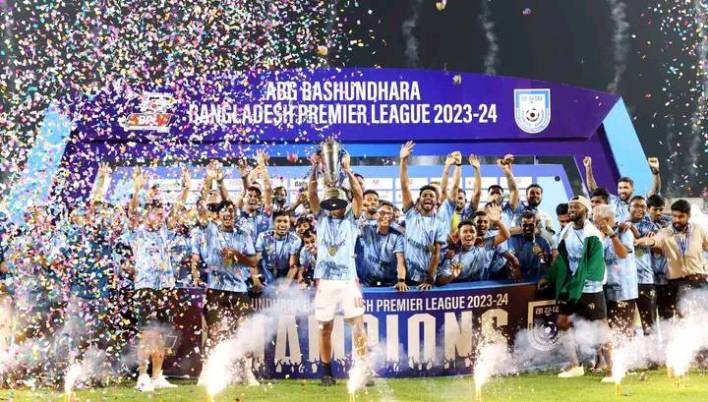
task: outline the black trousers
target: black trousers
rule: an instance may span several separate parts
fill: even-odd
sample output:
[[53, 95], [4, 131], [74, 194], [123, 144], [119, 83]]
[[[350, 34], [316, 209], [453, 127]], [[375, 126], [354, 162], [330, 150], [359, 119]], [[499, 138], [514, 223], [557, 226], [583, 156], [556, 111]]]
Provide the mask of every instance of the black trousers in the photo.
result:
[[645, 335], [650, 333], [657, 319], [657, 292], [654, 284], [639, 284], [639, 289], [638, 298], [636, 301], [637, 308], [640, 316], [643, 331]]
[[668, 308], [670, 309], [670, 317], [677, 316], [681, 316], [679, 309], [679, 305], [682, 299], [686, 297], [687, 293], [692, 290], [704, 289], [708, 289], [708, 281], [705, 279], [679, 278], [681, 279], [669, 280], [669, 287], [667, 297]]

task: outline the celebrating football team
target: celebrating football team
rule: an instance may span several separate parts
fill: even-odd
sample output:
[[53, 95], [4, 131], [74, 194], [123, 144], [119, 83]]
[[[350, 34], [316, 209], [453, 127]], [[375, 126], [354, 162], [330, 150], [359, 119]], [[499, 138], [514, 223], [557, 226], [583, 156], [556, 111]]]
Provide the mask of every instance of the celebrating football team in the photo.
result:
[[[352, 329], [355, 359], [366, 360], [367, 348], [362, 287], [387, 287], [399, 292], [423, 291], [461, 282], [500, 280], [538, 282], [538, 290], [561, 305], [557, 323], [570, 364], [559, 376], [578, 377], [585, 371], [578, 358], [572, 331], [575, 319], [594, 321], [626, 336], [636, 336], [635, 315], [641, 322], [641, 330], [647, 335], [657, 330], [656, 322], [677, 315], [678, 302], [688, 289], [708, 288], [708, 270], [704, 254], [708, 249], [707, 228], [690, 223], [691, 205], [681, 198], [669, 204], [660, 194], [660, 167], [655, 157], [648, 160], [654, 183], [648, 194], [634, 194], [633, 178], [621, 177], [615, 190], [596, 186], [591, 157], [583, 160], [589, 194], [574, 196], [559, 205], [544, 205], [544, 188], [531, 183], [521, 195], [513, 171], [515, 156], [508, 154], [495, 161], [505, 177], [506, 186], [494, 185], [482, 190], [480, 157], [454, 152], [446, 156], [440, 179], [414, 188], [407, 171], [416, 146], [408, 141], [400, 147], [400, 203], [382, 198], [374, 189], [366, 189], [367, 179], [356, 173], [351, 158], [345, 155], [340, 163], [344, 181], [336, 197], [344, 202], [338, 209], [324, 208], [321, 183], [322, 155], [313, 154], [307, 184], [290, 197], [286, 188], [271, 185], [268, 155], [260, 151], [251, 165], [243, 159], [238, 166], [243, 191], [235, 197], [228, 192], [224, 166], [216, 160], [209, 163], [196, 203], [187, 203], [192, 182], [189, 171], [182, 171], [180, 194], [173, 201], [138, 168], [134, 169], [132, 194], [125, 204], [110, 204], [100, 192], [112, 171], [101, 164], [94, 192], [85, 203], [60, 210], [54, 206], [33, 206], [19, 226], [0, 216], [0, 350], [14, 344], [47, 342], [41, 353], [63, 354], [66, 364], [93, 350], [102, 350], [117, 367], [125, 363], [121, 357], [133, 349], [137, 356], [137, 390], [146, 391], [174, 386], [163, 375], [163, 364], [174, 342], [175, 317], [186, 314], [185, 306], [195, 304], [177, 291], [182, 288], [202, 288], [205, 339], [203, 357], [219, 343], [234, 335], [245, 318], [252, 314], [252, 300], [265, 292], [314, 288], [314, 316], [318, 323], [323, 386], [336, 384], [331, 366], [334, 319], [339, 310]], [[65, 368], [50, 358], [54, 365], [18, 365], [7, 382], [31, 372], [60, 372]], [[240, 361], [243, 383], [257, 385], [250, 354]], [[598, 365], [606, 365], [608, 378], [612, 371], [612, 349], [609, 341], [598, 350]], [[461, 187], [462, 165], [472, 166], [474, 187], [466, 193]], [[544, 210], [555, 211], [558, 227]], [[368, 369], [366, 383], [374, 374]]]

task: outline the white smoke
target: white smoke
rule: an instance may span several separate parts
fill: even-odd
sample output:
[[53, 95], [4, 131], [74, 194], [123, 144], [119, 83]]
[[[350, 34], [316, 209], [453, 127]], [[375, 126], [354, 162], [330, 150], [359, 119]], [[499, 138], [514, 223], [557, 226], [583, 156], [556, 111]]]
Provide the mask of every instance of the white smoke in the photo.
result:
[[487, 53], [485, 55], [484, 62], [485, 74], [496, 74], [496, 70], [498, 63], [499, 46], [496, 34], [494, 30], [495, 26], [494, 22], [491, 19], [490, 0], [482, 0], [482, 13], [479, 18], [480, 22], [483, 26], [488, 45]]
[[514, 361], [512, 355], [509, 351], [507, 341], [503, 340], [488, 342], [482, 342], [478, 348], [474, 369], [474, 380], [476, 391], [480, 392], [482, 386], [494, 375], [508, 375], [517, 372], [517, 366]]
[[696, 356], [702, 351], [708, 350], [708, 328], [705, 324], [708, 320], [708, 290], [694, 290], [687, 293], [682, 299], [678, 307], [682, 318], [673, 322], [661, 321], [662, 326], [666, 322], [668, 344], [666, 348], [666, 362], [676, 375], [681, 375], [685, 374]]
[[632, 370], [645, 369], [656, 364], [665, 364], [675, 376], [679, 377], [687, 373], [699, 354], [704, 353], [708, 350], [708, 308], [708, 290], [691, 290], [684, 295], [678, 307], [682, 317], [669, 320], [660, 320], [651, 334], [644, 336], [640, 335], [629, 337], [613, 332], [601, 321], [574, 320], [572, 331], [561, 334], [560, 347], [550, 351], [535, 347], [530, 341], [531, 337], [528, 330], [519, 331], [516, 336], [513, 352], [509, 351], [506, 340], [501, 336], [483, 338], [478, 346], [474, 370], [474, 380], [477, 391], [494, 376], [515, 374], [557, 368], [568, 363], [563, 343], [571, 339], [581, 361], [586, 357], [595, 357], [599, 348], [609, 342], [612, 348], [613, 370], [612, 377], [615, 383], [619, 384], [626, 373]]
[[109, 365], [107, 363], [105, 352], [92, 345], [85, 353], [80, 362], [76, 362], [71, 365], [65, 374], [64, 379], [64, 390], [65, 394], [70, 395], [73, 390], [78, 386], [89, 386], [94, 382], [105, 382], [111, 372]]
[[407, 67], [416, 67], [418, 64], [418, 41], [413, 32], [416, 27], [419, 16], [420, 8], [422, 4], [422, 0], [413, 0], [411, 16], [403, 22], [401, 29], [404, 37], [406, 47], [405, 52], [406, 63]]
[[[294, 288], [289, 288], [280, 295], [279, 299], [287, 301], [287, 305], [276, 303], [271, 306], [245, 318], [239, 325], [237, 332], [230, 338], [218, 344], [211, 350], [202, 370], [200, 382], [206, 386], [208, 394], [212, 396], [222, 392], [233, 380], [242, 376], [245, 370], [251, 370], [248, 364], [242, 365], [249, 355], [257, 350], [260, 344], [275, 337], [278, 327], [277, 322], [279, 317], [285, 314], [291, 314], [296, 316], [305, 316], [309, 314], [309, 309], [302, 307], [310, 305], [311, 301], [306, 293]], [[290, 308], [290, 311], [283, 311]], [[279, 287], [276, 282], [275, 287]]]
[[607, 0], [611, 10], [611, 16], [614, 26], [612, 41], [613, 49], [614, 74], [612, 82], [608, 84], [607, 90], [613, 93], [617, 91], [623, 74], [626, 69], [626, 63], [629, 47], [628, 43], [627, 32], [629, 25], [626, 14], [626, 7], [625, 3], [619, 0]]

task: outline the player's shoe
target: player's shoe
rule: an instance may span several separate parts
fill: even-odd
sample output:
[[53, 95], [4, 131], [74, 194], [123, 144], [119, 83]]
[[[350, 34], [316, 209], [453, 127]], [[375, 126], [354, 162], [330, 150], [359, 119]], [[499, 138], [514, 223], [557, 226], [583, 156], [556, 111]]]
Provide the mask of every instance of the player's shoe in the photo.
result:
[[322, 377], [321, 381], [321, 385], [324, 386], [332, 386], [336, 384], [336, 383], [335, 379], [332, 376], [326, 375]]
[[570, 368], [567, 369], [558, 374], [559, 379], [560, 378], [569, 378], [580, 377], [584, 375], [584, 370], [582, 366], [579, 365], [574, 367]]
[[155, 389], [152, 379], [147, 374], [143, 374], [138, 377], [137, 383], [135, 387], [135, 389], [141, 392], [153, 392]]
[[178, 386], [167, 381], [167, 379], [161, 374], [157, 379], [153, 379], [153, 384], [155, 389], [170, 388], [175, 388]]

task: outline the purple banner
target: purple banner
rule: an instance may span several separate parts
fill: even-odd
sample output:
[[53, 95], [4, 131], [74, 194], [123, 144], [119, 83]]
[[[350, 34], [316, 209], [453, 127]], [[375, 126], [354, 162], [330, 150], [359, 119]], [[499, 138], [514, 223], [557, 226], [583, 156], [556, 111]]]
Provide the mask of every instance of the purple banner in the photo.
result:
[[183, 81], [178, 86], [155, 88], [150, 92], [138, 92], [118, 85], [108, 88], [81, 106], [80, 115], [92, 118], [77, 123], [77, 130], [86, 140], [199, 142], [312, 141], [320, 135], [340, 134], [343, 141], [365, 142], [397, 141], [401, 139], [428, 140], [433, 129], [438, 140], [561, 139], [583, 139], [592, 136], [619, 98], [611, 94], [541, 81], [467, 73], [418, 70], [361, 68], [356, 69], [289, 70], [263, 73], [259, 75], [234, 73]]
[[[384, 377], [404, 377], [470, 374], [477, 344], [486, 330], [499, 330], [511, 343], [520, 330], [527, 330], [523, 342], [542, 351], [556, 348], [555, 317], [558, 309], [551, 301], [535, 299], [535, 284], [499, 284], [492, 281], [466, 284], [454, 284], [428, 291], [414, 291], [400, 293], [387, 288], [364, 288], [366, 313], [364, 317], [370, 348], [376, 355], [378, 375]], [[248, 336], [262, 341], [253, 353], [258, 372], [265, 378], [311, 378], [320, 376], [318, 323], [313, 316], [312, 305], [294, 304], [286, 298], [271, 298], [265, 296], [251, 300], [256, 314], [266, 308], [277, 317], [274, 328]], [[191, 299], [193, 305], [177, 318], [177, 325], [181, 332], [181, 340], [177, 347], [178, 354], [169, 361], [167, 373], [171, 375], [194, 375], [200, 371], [198, 356], [193, 350], [201, 350], [201, 329], [198, 325], [202, 291], [184, 289], [182, 298], [186, 301]], [[344, 376], [351, 364], [352, 343], [350, 331], [342, 316], [337, 316], [334, 322], [333, 343], [333, 367], [336, 376]], [[272, 337], [262, 336], [269, 331], [273, 333]]]

